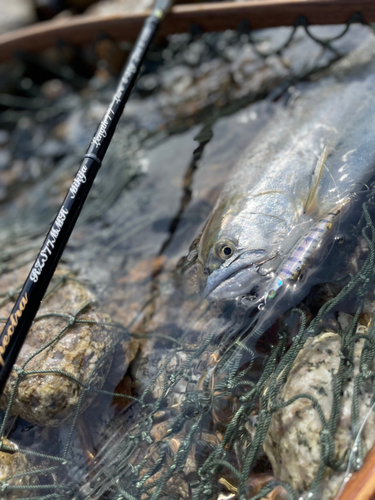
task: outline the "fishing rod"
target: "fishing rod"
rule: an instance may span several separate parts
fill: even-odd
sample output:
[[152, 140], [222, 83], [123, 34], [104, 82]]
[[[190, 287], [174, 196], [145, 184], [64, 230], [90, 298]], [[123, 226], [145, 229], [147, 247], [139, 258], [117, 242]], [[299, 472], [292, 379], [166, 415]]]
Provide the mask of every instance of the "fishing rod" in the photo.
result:
[[34, 318], [77, 220], [112, 138], [127, 101], [133, 88], [146, 53], [162, 20], [168, 11], [172, 0], [157, 0], [151, 13], [146, 20], [125, 66], [115, 93], [109, 106], [92, 139], [88, 150], [50, 229], [0, 336], [0, 395], [1, 395]]

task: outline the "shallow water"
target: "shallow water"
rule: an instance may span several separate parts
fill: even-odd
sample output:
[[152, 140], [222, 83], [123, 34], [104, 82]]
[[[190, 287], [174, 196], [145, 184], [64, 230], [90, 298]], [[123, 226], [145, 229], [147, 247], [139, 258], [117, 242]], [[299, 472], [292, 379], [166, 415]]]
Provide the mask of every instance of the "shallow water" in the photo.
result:
[[[25, 387], [19, 387], [19, 401], [12, 402], [21, 418], [7, 417], [3, 430], [8, 438], [21, 447], [25, 458], [17, 472], [23, 474], [19, 483], [8, 487], [9, 498], [20, 498], [23, 493], [39, 498], [222, 498], [245, 498], [288, 479], [296, 493], [283, 483], [291, 495], [308, 491], [320, 496], [319, 464], [334, 463], [332, 455], [321, 455], [319, 419], [305, 401], [288, 416], [311, 450], [311, 473], [306, 479], [298, 468], [286, 471], [276, 466], [289, 442], [274, 445], [274, 437], [286, 425], [281, 414], [271, 422], [276, 394], [283, 392], [283, 400], [296, 396], [288, 391], [286, 376], [292, 364], [299, 378], [304, 356], [319, 364], [314, 357], [330, 351], [322, 384], [326, 393], [324, 430], [332, 436], [338, 420], [343, 420], [339, 434], [350, 435], [345, 419], [354, 389], [344, 378], [353, 375], [339, 360], [340, 332], [347, 359], [353, 356], [354, 310], [345, 305], [324, 317], [325, 328], [338, 333], [336, 337], [309, 339], [303, 317], [315, 322], [315, 334], [323, 330], [315, 315], [322, 305], [341, 291], [341, 284], [323, 284], [297, 314], [286, 316], [259, 346], [243, 343], [237, 332], [246, 332], [246, 307], [222, 306], [202, 301], [197, 294], [193, 268], [181, 274], [173, 271], [199, 233], [235, 163], [256, 134], [273, 116], [275, 109], [305, 90], [296, 80], [334, 59], [331, 52], [316, 60], [307, 51], [307, 46], [322, 55], [311, 40], [300, 37], [286, 55], [296, 66], [290, 71], [284, 61], [270, 60], [244, 67], [232, 60], [233, 74], [250, 84], [239, 90], [238, 82], [216, 92], [227, 97], [229, 105], [219, 112], [200, 105], [212, 91], [195, 75], [179, 80], [183, 90], [168, 101], [165, 89], [143, 100], [136, 95], [128, 116], [122, 120], [89, 199], [71, 239], [55, 282], [61, 286], [44, 301], [41, 312], [52, 317], [39, 320], [41, 331], [34, 329], [35, 343], [29, 346], [28, 356], [36, 349], [47, 329], [53, 337], [71, 323], [59, 349], [57, 338], [46, 359], [29, 369], [68, 371], [73, 364], [75, 381], [68, 385], [64, 374], [27, 374]], [[13, 294], [22, 283], [48, 225], [56, 211], [103, 108], [108, 91], [86, 97], [69, 92], [57, 102], [61, 109], [51, 123], [35, 125], [33, 118], [21, 118], [11, 131], [8, 144], [14, 159], [11, 169], [5, 169], [2, 212], [2, 316], [6, 316]], [[358, 429], [373, 395], [367, 381], [357, 415], [354, 407], [353, 428]], [[353, 36], [340, 42], [342, 51], [349, 51], [370, 36], [366, 28], [355, 27]], [[368, 257], [367, 244], [360, 239], [355, 248], [351, 271]], [[360, 63], [358, 57], [315, 77], [331, 78], [347, 66], [356, 68]], [[336, 471], [331, 481], [324, 479], [325, 492], [335, 492], [345, 476]], [[328, 390], [340, 379], [348, 400], [338, 402]], [[299, 429], [292, 418], [303, 411], [313, 430]], [[367, 328], [373, 305], [367, 302], [367, 314], [359, 313], [362, 331]], [[352, 432], [345, 445], [337, 444], [336, 461], [355, 439]], [[285, 30], [274, 32], [265, 50], [277, 45]], [[368, 430], [362, 445], [367, 452], [375, 440]], [[372, 349], [368, 349], [362, 357], [371, 369]], [[265, 455], [262, 445], [269, 425], [273, 433], [268, 435]], [[35, 390], [50, 376], [50, 388]], [[341, 378], [326, 375], [334, 365]], [[360, 52], [364, 61], [374, 42]], [[75, 346], [77, 337], [88, 339], [87, 344]], [[245, 106], [246, 102], [268, 93], [267, 97]], [[79, 312], [80, 307], [91, 300], [96, 303]], [[34, 494], [21, 487], [35, 485]], [[193, 94], [200, 84], [206, 93]], [[98, 333], [93, 332], [90, 321], [97, 323]], [[340, 402], [346, 413], [338, 417]], [[61, 361], [68, 350], [73, 358]], [[62, 395], [55, 396], [54, 386]]]

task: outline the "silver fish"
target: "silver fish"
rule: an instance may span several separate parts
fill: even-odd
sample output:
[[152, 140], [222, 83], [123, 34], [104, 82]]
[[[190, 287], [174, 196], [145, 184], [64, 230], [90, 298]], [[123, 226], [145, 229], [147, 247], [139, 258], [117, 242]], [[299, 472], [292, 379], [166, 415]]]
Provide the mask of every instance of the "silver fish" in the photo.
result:
[[275, 118], [257, 137], [247, 150], [220, 196], [203, 231], [197, 247], [198, 279], [202, 295], [211, 299], [228, 299], [251, 293], [255, 285], [264, 284], [264, 289], [298, 242], [303, 240], [317, 223], [354, 193], [363, 190], [363, 186], [374, 173], [375, 159], [375, 76], [370, 76], [360, 81], [336, 82], [330, 79], [308, 89], [287, 108], [280, 109]]

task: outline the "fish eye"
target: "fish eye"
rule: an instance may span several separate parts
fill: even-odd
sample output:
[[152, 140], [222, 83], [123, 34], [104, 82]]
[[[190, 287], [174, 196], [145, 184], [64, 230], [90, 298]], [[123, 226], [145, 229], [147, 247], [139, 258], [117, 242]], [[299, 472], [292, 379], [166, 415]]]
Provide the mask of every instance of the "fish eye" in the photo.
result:
[[226, 260], [230, 258], [234, 253], [236, 248], [235, 244], [232, 241], [226, 240], [218, 243], [215, 248], [215, 253], [217, 257], [223, 260]]
[[339, 235], [335, 237], [335, 241], [339, 244], [343, 244], [345, 241], [345, 240], [344, 236], [340, 235]]

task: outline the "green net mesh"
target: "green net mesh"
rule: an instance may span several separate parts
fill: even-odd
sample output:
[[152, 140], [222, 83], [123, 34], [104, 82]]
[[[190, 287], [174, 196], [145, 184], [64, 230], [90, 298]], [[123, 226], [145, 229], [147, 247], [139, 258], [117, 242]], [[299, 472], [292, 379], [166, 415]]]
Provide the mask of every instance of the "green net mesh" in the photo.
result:
[[[375, 225], [373, 219], [375, 196], [373, 183], [366, 193], [353, 234], [362, 252], [353, 273], [335, 282], [319, 285], [325, 298], [310, 308], [303, 304], [285, 314], [284, 321], [278, 322], [265, 346], [251, 341], [251, 332], [241, 335], [242, 312], [221, 309], [218, 305], [204, 305], [194, 294], [188, 295], [176, 285], [176, 274], [164, 273], [156, 266], [152, 291], [131, 321], [113, 322], [102, 304], [97, 302], [89, 284], [65, 261], [55, 276], [33, 327], [34, 343], [27, 344], [1, 400], [1, 497], [9, 499], [152, 499], [261, 499], [272, 493], [272, 498], [332, 498], [340, 488], [349, 472], [358, 470], [374, 441], [368, 428], [373, 424], [375, 332], [372, 303], [375, 250]], [[40, 235], [35, 227], [22, 236], [10, 223], [1, 256], [3, 282], [0, 306], [5, 315], [18, 293], [25, 273], [39, 244]], [[351, 315], [342, 313], [339, 322], [333, 323], [332, 312], [344, 311], [355, 296], [357, 310]], [[138, 170], [130, 161], [121, 185], [129, 188]], [[84, 216], [86, 224], [100, 217], [98, 206], [92, 202]], [[307, 381], [303, 392], [297, 382], [304, 377]], [[109, 189], [107, 197], [118, 195]], [[112, 299], [111, 310], [119, 303]], [[320, 40], [324, 48], [330, 43]], [[122, 227], [116, 237], [121, 240]], [[73, 354], [65, 360], [63, 353]], [[317, 380], [309, 376], [318, 372]], [[119, 170], [112, 175], [118, 180]]]

